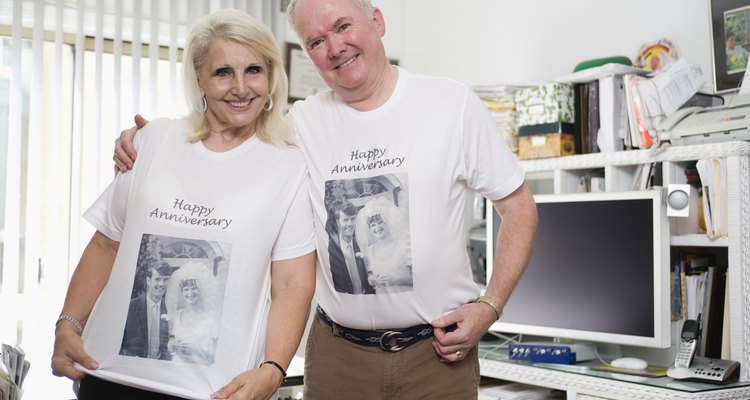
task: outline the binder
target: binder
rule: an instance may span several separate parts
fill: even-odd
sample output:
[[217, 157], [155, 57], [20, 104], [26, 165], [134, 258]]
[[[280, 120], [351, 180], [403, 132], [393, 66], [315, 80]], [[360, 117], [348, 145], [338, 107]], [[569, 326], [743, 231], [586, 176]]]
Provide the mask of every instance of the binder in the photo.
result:
[[726, 269], [715, 266], [711, 266], [707, 268], [703, 310], [701, 314], [702, 326], [703, 326], [699, 344], [699, 354], [705, 357], [716, 358], [721, 358], [722, 346], [725, 295], [726, 291]]

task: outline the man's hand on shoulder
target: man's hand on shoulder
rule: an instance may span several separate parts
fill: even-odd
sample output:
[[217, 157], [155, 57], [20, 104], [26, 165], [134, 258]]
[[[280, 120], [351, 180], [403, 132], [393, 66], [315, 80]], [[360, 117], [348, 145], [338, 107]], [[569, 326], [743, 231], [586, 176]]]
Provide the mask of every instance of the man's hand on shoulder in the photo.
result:
[[119, 172], [125, 172], [131, 169], [137, 156], [137, 153], [133, 145], [134, 138], [137, 130], [143, 128], [149, 121], [144, 118], [139, 114], [136, 114], [134, 118], [135, 126], [121, 132], [119, 137], [115, 142], [114, 156], [113, 159], [115, 163], [115, 175]]

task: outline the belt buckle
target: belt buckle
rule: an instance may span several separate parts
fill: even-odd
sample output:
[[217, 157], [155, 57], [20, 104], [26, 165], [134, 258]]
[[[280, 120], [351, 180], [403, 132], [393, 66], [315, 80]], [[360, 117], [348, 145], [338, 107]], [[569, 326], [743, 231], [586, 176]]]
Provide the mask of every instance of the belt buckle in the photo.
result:
[[[399, 345], [396, 336], [404, 334], [403, 332], [397, 331], [387, 331], [381, 335], [379, 342], [381, 348], [386, 351], [392, 352], [396, 352], [401, 350], [407, 346], [403, 345]], [[396, 343], [392, 343], [393, 340]]]

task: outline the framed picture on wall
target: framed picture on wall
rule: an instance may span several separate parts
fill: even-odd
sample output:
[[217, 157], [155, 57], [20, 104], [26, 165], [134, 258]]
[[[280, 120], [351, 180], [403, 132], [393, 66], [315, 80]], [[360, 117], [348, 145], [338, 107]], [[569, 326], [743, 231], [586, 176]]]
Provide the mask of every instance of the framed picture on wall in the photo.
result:
[[714, 92], [719, 93], [731, 91], [739, 88], [750, 58], [750, 17], [750, 0], [709, 0], [710, 14], [710, 24], [712, 36], [713, 68], [713, 76]]
[[286, 68], [289, 80], [289, 90], [288, 101], [291, 103], [298, 100], [304, 99], [309, 96], [328, 89], [328, 87], [319, 75], [312, 61], [304, 52], [299, 44], [293, 43], [286, 43], [286, 49], [285, 53], [286, 61]]

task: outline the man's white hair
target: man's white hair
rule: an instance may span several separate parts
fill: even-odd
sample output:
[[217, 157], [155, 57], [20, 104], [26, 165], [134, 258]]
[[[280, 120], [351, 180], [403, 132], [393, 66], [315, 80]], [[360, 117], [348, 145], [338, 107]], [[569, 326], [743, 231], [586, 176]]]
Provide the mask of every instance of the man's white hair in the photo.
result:
[[[359, 7], [368, 18], [372, 17], [375, 9], [370, 0], [350, 0]], [[295, 24], [295, 13], [298, 0], [291, 0], [287, 8], [287, 17], [290, 25], [294, 28], [295, 32], [299, 33]], [[302, 39], [300, 37], [300, 42]]]

